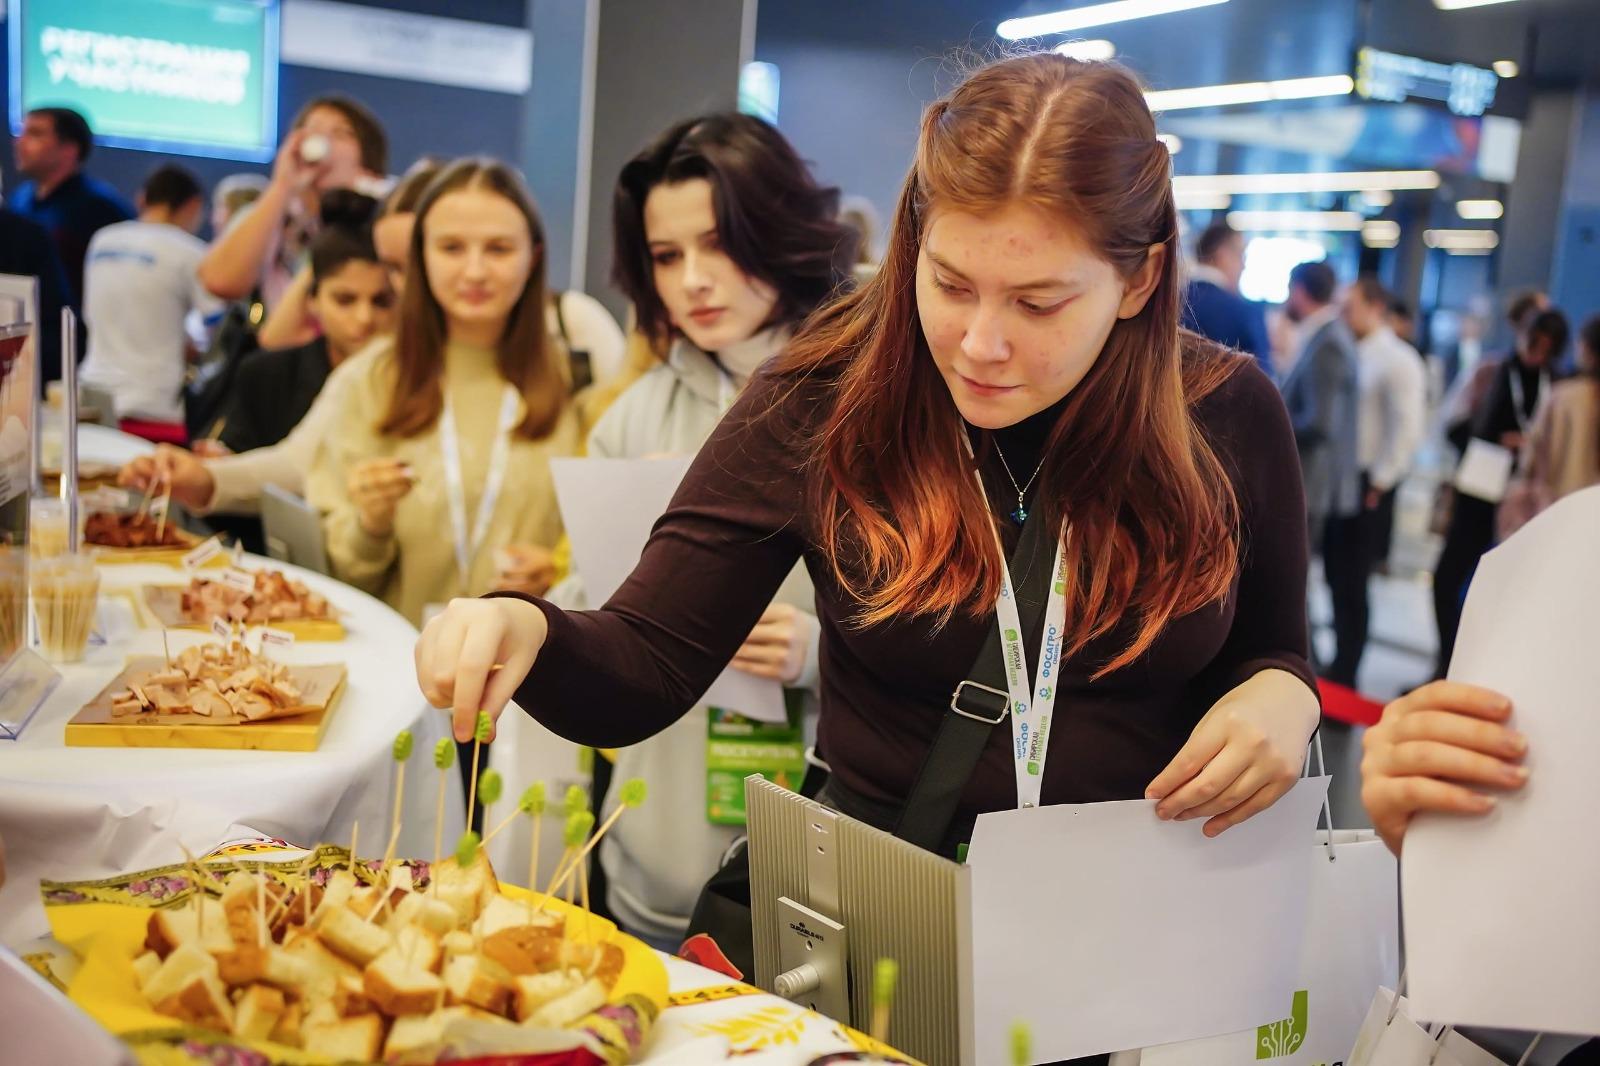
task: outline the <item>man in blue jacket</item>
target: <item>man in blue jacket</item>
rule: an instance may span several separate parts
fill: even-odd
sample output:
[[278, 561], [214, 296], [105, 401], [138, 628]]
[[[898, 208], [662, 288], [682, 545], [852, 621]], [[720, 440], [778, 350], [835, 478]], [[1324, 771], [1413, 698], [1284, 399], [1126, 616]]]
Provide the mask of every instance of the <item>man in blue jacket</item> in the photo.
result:
[[1269, 377], [1273, 376], [1270, 346], [1262, 309], [1239, 295], [1239, 282], [1244, 270], [1244, 238], [1224, 222], [1216, 222], [1201, 233], [1196, 246], [1196, 264], [1190, 269], [1182, 322], [1184, 326], [1216, 342], [1252, 355]]

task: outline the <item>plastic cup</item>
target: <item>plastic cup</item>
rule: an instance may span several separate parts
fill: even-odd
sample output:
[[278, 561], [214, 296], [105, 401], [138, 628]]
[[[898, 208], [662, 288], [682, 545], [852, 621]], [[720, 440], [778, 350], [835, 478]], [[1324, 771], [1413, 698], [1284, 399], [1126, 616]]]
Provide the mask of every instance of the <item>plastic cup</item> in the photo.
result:
[[29, 554], [32, 559], [47, 559], [65, 555], [69, 551], [68, 518], [65, 502], [57, 498], [37, 498], [30, 501], [29, 524]]
[[31, 566], [30, 583], [42, 654], [51, 661], [65, 663], [80, 661], [95, 625], [100, 577], [91, 557], [82, 555], [62, 555], [55, 558], [39, 560]]

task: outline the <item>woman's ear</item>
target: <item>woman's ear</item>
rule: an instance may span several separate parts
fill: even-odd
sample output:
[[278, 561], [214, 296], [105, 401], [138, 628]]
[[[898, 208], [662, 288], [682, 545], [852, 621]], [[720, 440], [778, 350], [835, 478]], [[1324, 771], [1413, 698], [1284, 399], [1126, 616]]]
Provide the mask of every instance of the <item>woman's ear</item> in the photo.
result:
[[1169, 251], [1166, 243], [1150, 245], [1145, 260], [1126, 281], [1124, 295], [1118, 307], [1117, 318], [1124, 320], [1132, 318], [1141, 312], [1159, 282]]

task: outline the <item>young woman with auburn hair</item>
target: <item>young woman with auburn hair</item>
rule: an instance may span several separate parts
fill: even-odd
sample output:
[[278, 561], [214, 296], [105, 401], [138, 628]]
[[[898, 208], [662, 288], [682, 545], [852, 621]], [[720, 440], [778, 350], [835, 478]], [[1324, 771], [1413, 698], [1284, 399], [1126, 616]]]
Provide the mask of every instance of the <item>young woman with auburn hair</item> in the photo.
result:
[[[1270, 806], [1293, 785], [1318, 716], [1304, 610], [1307, 539], [1292, 432], [1276, 390], [1251, 362], [1178, 330], [1177, 225], [1169, 163], [1138, 83], [1123, 67], [1039, 54], [992, 63], [927, 110], [883, 263], [871, 282], [811, 317], [776, 364], [760, 372], [706, 444], [627, 582], [600, 611], [566, 613], [536, 600], [506, 597], [456, 602], [423, 632], [416, 655], [421, 688], [465, 736], [479, 708], [497, 712], [512, 698], [557, 733], [602, 746], [632, 743], [670, 726], [734, 654], [789, 569], [803, 558], [813, 578], [822, 633], [819, 750], [832, 769], [824, 799], [849, 814], [886, 827], [896, 825], [921, 767], [989, 634], [1027, 664], [1002, 700], [939, 851], [953, 852], [979, 812], [1036, 804], [1150, 798], [1160, 818], [1204, 818], [1212, 836]], [[1013, 606], [1003, 554], [1028, 532], [1047, 550], [1060, 550], [1057, 580], [1042, 582], [1046, 622], [1019, 636], [996, 617]], [[1011, 729], [1026, 716], [1046, 745], [1022, 758]], [[1059, 649], [1054, 685], [1033, 690], [1026, 674]], [[1062, 639], [1041, 649], [1031, 632], [1053, 629]], [[1016, 571], [1024, 592], [1036, 566]]]
[[463, 159], [449, 165], [432, 181], [418, 205], [394, 342], [362, 352], [343, 391], [332, 437], [322, 447], [308, 480], [309, 500], [323, 512], [329, 560], [334, 576], [380, 596], [417, 625], [430, 605], [500, 587], [495, 549], [516, 549], [548, 559], [562, 532], [548, 460], [579, 451], [578, 424], [570, 406], [565, 353], [546, 329], [545, 247], [542, 224], [523, 183], [509, 167], [491, 159]]

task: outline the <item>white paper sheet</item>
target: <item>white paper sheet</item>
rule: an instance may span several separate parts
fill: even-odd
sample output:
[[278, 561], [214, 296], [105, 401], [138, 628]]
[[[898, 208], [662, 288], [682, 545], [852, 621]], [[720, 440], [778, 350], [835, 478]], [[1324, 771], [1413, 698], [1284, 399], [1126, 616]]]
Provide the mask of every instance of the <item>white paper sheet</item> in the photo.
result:
[[1600, 1033], [1600, 846], [1595, 819], [1600, 806], [1600, 558], [1595, 548], [1600, 526], [1600, 488], [1589, 489], [1558, 502], [1481, 560], [1471, 587], [1451, 663], [1450, 679], [1491, 687], [1513, 700], [1513, 725], [1528, 737], [1531, 781], [1521, 793], [1505, 796], [1488, 818], [1418, 817], [1407, 834], [1402, 865], [1402, 895], [1411, 1000], [1415, 1016], [1438, 1022], [1560, 1033]]
[[1293, 984], [1298, 966], [1309, 895], [1308, 839], [1327, 791], [1328, 778], [1304, 779], [1272, 808], [1213, 840], [1202, 836], [1203, 820], [1161, 823], [1149, 801], [1053, 806], [980, 815], [971, 846], [976, 1047], [1005, 1048], [1010, 1027], [1019, 1020], [1029, 1024], [1038, 1061], [1072, 1058], [1123, 1048], [1142, 1047], [1237, 1031], [1283, 1013], [1282, 991]]
[[[555, 459], [550, 463], [563, 519], [572, 545], [574, 565], [583, 580], [589, 605], [599, 607], [614, 593], [635, 567], [656, 521], [664, 513], [690, 465], [691, 459]], [[698, 702], [733, 710], [759, 721], [780, 722], [787, 720], [782, 688], [777, 682], [758, 678], [730, 668], [717, 678]]]

